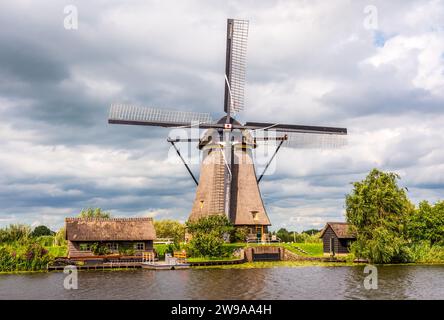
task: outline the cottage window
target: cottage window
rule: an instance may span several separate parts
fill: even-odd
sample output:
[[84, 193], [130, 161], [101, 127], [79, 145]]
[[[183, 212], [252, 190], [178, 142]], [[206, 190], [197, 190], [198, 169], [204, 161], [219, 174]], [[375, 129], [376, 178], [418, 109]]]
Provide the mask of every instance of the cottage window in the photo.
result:
[[82, 251], [91, 251], [91, 245], [88, 243], [81, 243], [79, 246], [79, 250]]
[[118, 243], [108, 243], [107, 246], [108, 249], [112, 251], [118, 251]]
[[134, 247], [136, 251], [137, 250], [141, 251], [145, 250], [145, 243], [141, 242], [143, 243], [135, 243]]

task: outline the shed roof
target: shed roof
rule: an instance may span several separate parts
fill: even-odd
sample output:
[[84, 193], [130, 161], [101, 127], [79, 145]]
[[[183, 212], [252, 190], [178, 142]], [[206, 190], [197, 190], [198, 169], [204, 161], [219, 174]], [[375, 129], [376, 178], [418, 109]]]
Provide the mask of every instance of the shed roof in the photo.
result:
[[322, 238], [327, 229], [330, 227], [338, 238], [349, 239], [355, 239], [356, 237], [355, 233], [350, 230], [350, 224], [345, 222], [327, 222], [326, 226], [324, 228], [321, 232], [321, 233], [320, 237]]
[[111, 218], [107, 219], [103, 218], [65, 218], [66, 230], [66, 238], [71, 241], [139, 241], [154, 240], [156, 236], [152, 218]]

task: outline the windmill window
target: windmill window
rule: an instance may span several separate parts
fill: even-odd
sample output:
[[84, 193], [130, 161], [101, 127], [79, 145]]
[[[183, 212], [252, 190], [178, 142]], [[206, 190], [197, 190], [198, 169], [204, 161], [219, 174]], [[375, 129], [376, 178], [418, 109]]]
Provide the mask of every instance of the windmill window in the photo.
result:
[[253, 211], [251, 212], [253, 220], [256, 220], [254, 221], [258, 220], [258, 212], [257, 211]]
[[202, 209], [204, 205], [204, 201], [202, 199], [200, 202], [200, 209]]

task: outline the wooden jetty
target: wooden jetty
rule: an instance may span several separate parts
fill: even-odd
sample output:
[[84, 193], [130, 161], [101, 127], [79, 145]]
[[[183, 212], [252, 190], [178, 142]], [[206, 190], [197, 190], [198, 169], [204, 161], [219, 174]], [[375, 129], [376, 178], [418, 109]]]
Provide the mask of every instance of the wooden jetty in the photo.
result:
[[[118, 269], [132, 269], [141, 268], [141, 263], [139, 262], [120, 262], [122, 263], [117, 262], [111, 263], [90, 264], [80, 265], [75, 265], [75, 267], [79, 270], [97, 270]], [[63, 271], [66, 266], [67, 265], [48, 265], [47, 268], [48, 271]]]
[[158, 270], [175, 270], [186, 269], [190, 268], [190, 264], [186, 262], [186, 253], [182, 252], [174, 252], [174, 257], [171, 256], [171, 254], [165, 254], [165, 261], [155, 261], [153, 253], [143, 253], [142, 258], [141, 266], [143, 269]]

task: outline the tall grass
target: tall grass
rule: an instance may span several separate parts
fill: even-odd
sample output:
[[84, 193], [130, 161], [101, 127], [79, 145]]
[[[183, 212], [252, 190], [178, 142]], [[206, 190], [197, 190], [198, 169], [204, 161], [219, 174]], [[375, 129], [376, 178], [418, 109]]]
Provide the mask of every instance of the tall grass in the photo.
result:
[[0, 272], [31, 271], [45, 270], [48, 263], [52, 261], [55, 257], [62, 256], [66, 256], [67, 252], [67, 245], [55, 245], [55, 236], [49, 236], [31, 237], [31, 227], [24, 225], [16, 224], [0, 229]]

